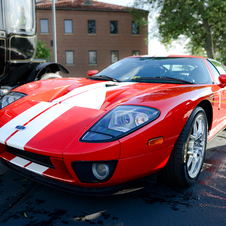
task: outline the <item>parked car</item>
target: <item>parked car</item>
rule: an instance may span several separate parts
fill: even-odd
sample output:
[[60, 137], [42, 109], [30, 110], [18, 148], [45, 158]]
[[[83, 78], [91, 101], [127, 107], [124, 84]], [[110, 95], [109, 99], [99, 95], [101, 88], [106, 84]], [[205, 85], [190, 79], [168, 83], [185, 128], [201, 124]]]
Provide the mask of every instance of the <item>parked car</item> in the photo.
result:
[[61, 78], [35, 81], [15, 88], [0, 99], [0, 157], [3, 164], [21, 174], [45, 184], [73, 192], [87, 194], [95, 194], [114, 193], [131, 183], [149, 175], [159, 175], [167, 181], [178, 186], [191, 186], [196, 182], [201, 170], [205, 156], [207, 142], [226, 126], [226, 69], [224, 65], [214, 60], [195, 56], [175, 56], [161, 57], [137, 56], [123, 59], [111, 65], [102, 71], [88, 71], [88, 78]]

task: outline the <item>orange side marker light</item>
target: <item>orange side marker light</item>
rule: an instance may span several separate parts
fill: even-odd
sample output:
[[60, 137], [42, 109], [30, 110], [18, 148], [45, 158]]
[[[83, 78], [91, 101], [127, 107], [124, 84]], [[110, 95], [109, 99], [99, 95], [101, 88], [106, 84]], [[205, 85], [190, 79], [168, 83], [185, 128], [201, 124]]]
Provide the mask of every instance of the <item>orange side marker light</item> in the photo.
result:
[[149, 146], [151, 146], [163, 143], [163, 137], [158, 137], [156, 138], [150, 139], [147, 144]]

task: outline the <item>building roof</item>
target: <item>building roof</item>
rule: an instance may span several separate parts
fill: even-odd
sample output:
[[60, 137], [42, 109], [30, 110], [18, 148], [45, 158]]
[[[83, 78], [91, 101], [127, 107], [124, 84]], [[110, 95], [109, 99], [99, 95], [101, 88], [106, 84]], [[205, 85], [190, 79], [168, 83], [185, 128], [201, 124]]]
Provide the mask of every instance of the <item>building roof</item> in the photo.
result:
[[[115, 5], [101, 2], [95, 1], [89, 0], [91, 1], [83, 0], [64, 0], [56, 2], [55, 1], [55, 5], [56, 9], [61, 10], [79, 10], [98, 11], [127, 11], [128, 13], [129, 9], [123, 6]], [[45, 3], [37, 4], [37, 9], [52, 9], [52, 2], [47, 2], [49, 3]]]
[[[55, 3], [55, 8], [58, 10], [75, 10], [94, 11], [110, 11], [125, 12], [129, 12], [130, 8], [123, 6], [115, 5], [92, 0], [61, 0], [56, 2]], [[36, 4], [36, 8], [39, 9], [52, 9], [52, 2], [47, 2], [49, 3], [40, 3]]]

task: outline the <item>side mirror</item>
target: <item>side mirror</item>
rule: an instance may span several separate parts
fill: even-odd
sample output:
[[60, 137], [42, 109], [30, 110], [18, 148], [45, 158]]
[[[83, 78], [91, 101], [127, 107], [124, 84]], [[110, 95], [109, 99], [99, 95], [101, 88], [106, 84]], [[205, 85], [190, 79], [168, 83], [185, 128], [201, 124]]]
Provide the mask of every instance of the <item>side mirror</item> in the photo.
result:
[[219, 76], [219, 80], [222, 86], [225, 87], [226, 85], [226, 74], [222, 74]]
[[96, 70], [91, 70], [87, 71], [87, 75], [89, 76], [92, 76], [98, 73], [100, 71]]

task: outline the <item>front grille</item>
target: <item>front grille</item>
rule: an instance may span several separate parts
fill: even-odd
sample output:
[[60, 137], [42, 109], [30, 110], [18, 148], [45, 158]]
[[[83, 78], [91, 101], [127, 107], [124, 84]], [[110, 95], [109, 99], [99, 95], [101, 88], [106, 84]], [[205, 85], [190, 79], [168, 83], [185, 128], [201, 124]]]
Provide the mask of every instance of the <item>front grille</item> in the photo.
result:
[[42, 155], [26, 151], [18, 149], [12, 147], [6, 146], [6, 151], [12, 154], [20, 157], [35, 163], [43, 165], [54, 169], [54, 167], [51, 161], [49, 156]]

